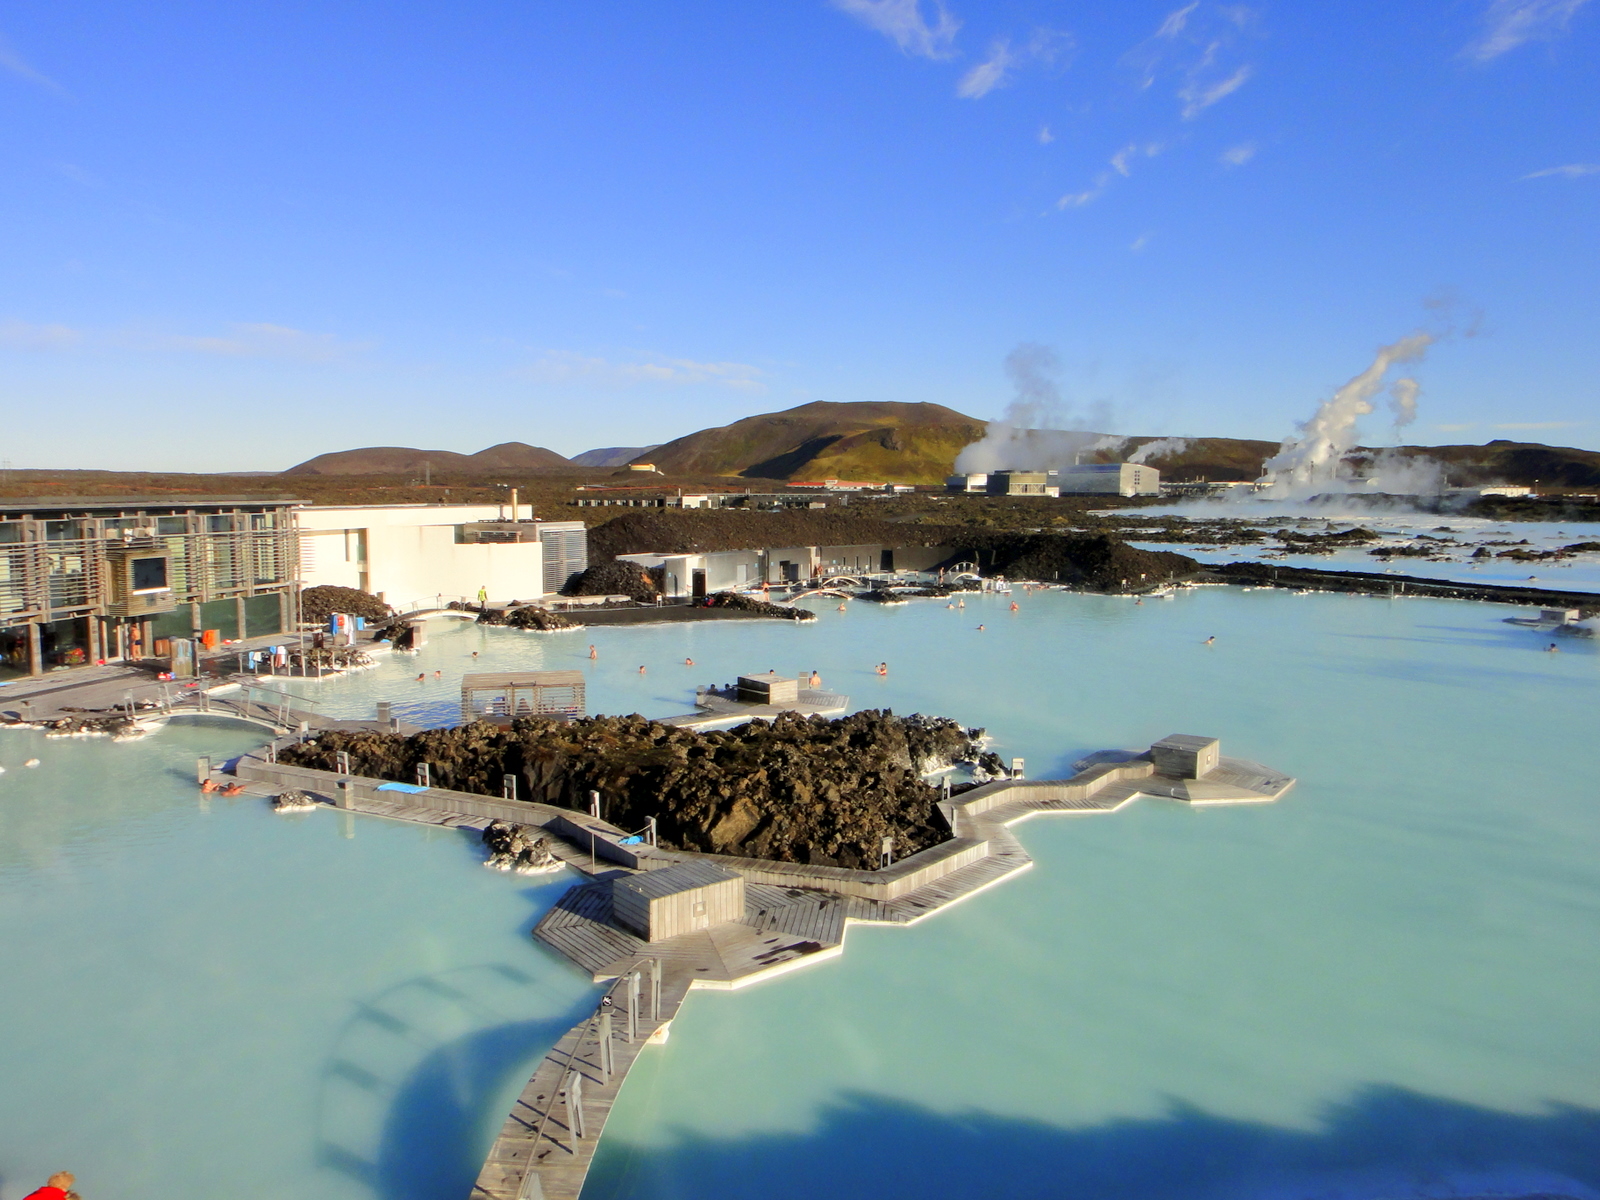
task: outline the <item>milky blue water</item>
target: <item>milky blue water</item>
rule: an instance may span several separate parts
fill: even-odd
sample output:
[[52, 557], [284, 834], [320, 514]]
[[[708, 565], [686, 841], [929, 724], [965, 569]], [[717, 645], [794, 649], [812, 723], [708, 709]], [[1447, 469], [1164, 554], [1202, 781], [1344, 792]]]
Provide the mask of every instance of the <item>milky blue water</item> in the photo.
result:
[[[1301, 779], [1278, 805], [1202, 810], [1148, 800], [1114, 815], [1035, 819], [1019, 829], [1037, 867], [913, 929], [853, 928], [844, 958], [736, 994], [698, 993], [633, 1074], [612, 1119], [586, 1197], [690, 1197], [1443, 1197], [1536, 1191], [1600, 1198], [1600, 829], [1599, 654], [1574, 638], [1557, 655], [1491, 605], [1202, 588], [1161, 603], [1043, 593], [968, 598], [966, 609], [820, 605], [818, 623], [725, 622], [538, 635], [434, 624], [429, 647], [348, 679], [301, 685], [334, 715], [369, 715], [381, 696], [419, 720], [449, 720], [462, 671], [537, 665], [588, 671], [591, 711], [686, 712], [694, 685], [762, 669], [817, 671], [856, 705], [941, 712], [990, 729], [1003, 756], [1024, 756], [1035, 778], [1065, 772], [1083, 752], [1195, 731]], [[334, 812], [291, 820], [222, 800], [203, 813], [185, 776], [193, 757], [249, 738], [175, 729], [140, 746], [49, 742], [46, 768], [24, 771], [24, 734], [0, 739], [0, 812], [8, 823], [0, 905], [9, 974], [42, 983], [0, 995], [0, 1057], [27, 1067], [0, 1077], [0, 1195], [11, 1200], [45, 1167], [94, 1161], [105, 1194], [154, 1195], [173, 1178], [192, 1196], [463, 1196], [459, 1181], [520, 1079], [481, 1082], [491, 1063], [525, 1065], [588, 992], [583, 980], [524, 940], [553, 891], [485, 871], [459, 837], [359, 818], [348, 840]], [[45, 769], [79, 782], [91, 762], [100, 784], [48, 795]], [[498, 1056], [495, 1033], [522, 1023], [522, 1041]]]

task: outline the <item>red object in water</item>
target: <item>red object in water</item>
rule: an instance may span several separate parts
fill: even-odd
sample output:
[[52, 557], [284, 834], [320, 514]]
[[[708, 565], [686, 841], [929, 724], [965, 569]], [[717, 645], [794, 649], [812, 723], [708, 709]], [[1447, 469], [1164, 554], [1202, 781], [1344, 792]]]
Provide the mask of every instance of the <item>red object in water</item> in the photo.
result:
[[47, 1185], [26, 1196], [23, 1200], [66, 1200], [68, 1194], [64, 1189]]

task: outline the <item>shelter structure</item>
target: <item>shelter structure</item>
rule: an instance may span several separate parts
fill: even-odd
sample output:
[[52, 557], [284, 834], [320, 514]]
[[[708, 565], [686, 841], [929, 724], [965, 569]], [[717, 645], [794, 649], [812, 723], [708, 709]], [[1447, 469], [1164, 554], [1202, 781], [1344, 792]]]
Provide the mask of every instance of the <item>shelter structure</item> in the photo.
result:
[[462, 680], [462, 721], [466, 724], [479, 719], [506, 724], [518, 717], [539, 715], [572, 718], [584, 715], [586, 708], [585, 681], [582, 672], [575, 670], [482, 673], [466, 674]]
[[705, 930], [716, 924], [741, 921], [745, 914], [745, 876], [705, 861], [692, 861], [668, 868], [619, 877], [612, 884], [612, 914], [616, 922], [652, 943], [685, 934]]

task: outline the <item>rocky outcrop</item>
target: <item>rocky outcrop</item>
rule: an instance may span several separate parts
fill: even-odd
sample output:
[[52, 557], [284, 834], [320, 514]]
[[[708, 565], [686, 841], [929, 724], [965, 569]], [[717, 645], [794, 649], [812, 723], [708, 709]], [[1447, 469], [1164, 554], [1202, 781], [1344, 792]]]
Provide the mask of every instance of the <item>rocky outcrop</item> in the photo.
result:
[[306, 811], [314, 810], [318, 806], [316, 801], [307, 793], [299, 789], [288, 789], [278, 794], [272, 801], [273, 812], [282, 813]]
[[484, 609], [478, 613], [477, 623], [481, 625], [501, 626], [534, 631], [545, 632], [577, 628], [576, 624], [561, 615], [537, 606], [529, 605], [515, 608], [501, 609]]
[[482, 831], [482, 840], [490, 853], [485, 865], [493, 869], [528, 874], [542, 873], [561, 869], [562, 864], [552, 853], [550, 841], [536, 829], [528, 825], [497, 821], [493, 822]]
[[646, 569], [635, 563], [624, 561], [606, 561], [593, 563], [585, 570], [573, 576], [562, 589], [562, 595], [584, 596], [625, 595], [640, 603], [654, 603], [660, 593], [659, 586]]
[[949, 837], [936, 806], [939, 794], [921, 775], [955, 761], [978, 761], [983, 731], [965, 729], [949, 719], [868, 709], [834, 721], [788, 714], [724, 731], [697, 732], [629, 716], [589, 717], [567, 722], [544, 718], [520, 718], [508, 729], [484, 723], [411, 735], [334, 731], [280, 751], [281, 763], [336, 770], [338, 752], [347, 751], [356, 774], [405, 781], [414, 780], [417, 763], [427, 762], [434, 785], [499, 797], [506, 773], [518, 776], [519, 796], [561, 807], [587, 811], [591, 789], [601, 792], [605, 819], [624, 829], [639, 830], [655, 817], [660, 845], [670, 848], [854, 868], [876, 868], [884, 837], [892, 837], [899, 858]]
[[744, 594], [731, 592], [718, 592], [705, 597], [703, 601], [698, 602], [701, 607], [740, 611], [762, 616], [803, 621], [816, 620], [816, 613], [790, 605], [779, 605]]
[[309, 623], [323, 624], [334, 613], [344, 613], [378, 622], [386, 621], [392, 616], [392, 610], [388, 604], [367, 592], [358, 589], [329, 585], [322, 585], [306, 589], [300, 593], [302, 619]]

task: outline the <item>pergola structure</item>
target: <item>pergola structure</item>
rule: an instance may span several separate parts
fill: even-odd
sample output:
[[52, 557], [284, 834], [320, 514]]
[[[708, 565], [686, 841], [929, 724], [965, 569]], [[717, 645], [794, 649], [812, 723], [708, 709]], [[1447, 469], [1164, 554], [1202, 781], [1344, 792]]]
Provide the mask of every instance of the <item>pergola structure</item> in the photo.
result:
[[507, 723], [517, 717], [540, 715], [570, 718], [584, 715], [586, 710], [585, 681], [582, 672], [575, 670], [481, 673], [465, 675], [462, 680], [462, 723], [480, 720]]

